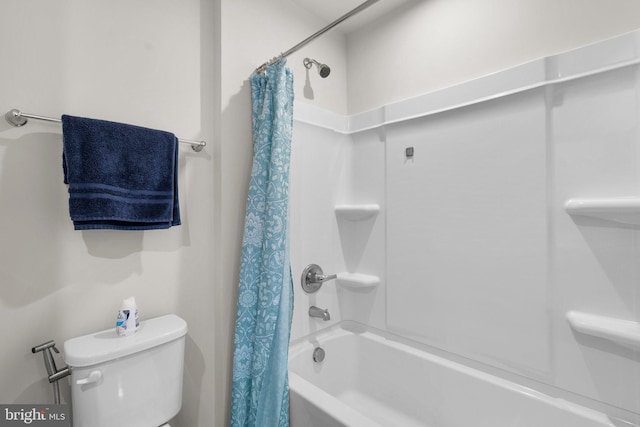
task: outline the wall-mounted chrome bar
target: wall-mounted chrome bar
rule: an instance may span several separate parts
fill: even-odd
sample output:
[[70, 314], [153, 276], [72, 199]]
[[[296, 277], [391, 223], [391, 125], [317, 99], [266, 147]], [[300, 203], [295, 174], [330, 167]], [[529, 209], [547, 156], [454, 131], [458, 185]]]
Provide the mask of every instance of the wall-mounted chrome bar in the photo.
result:
[[[14, 126], [19, 127], [24, 125], [28, 122], [27, 118], [44, 121], [59, 123], [61, 123], [61, 119], [54, 118], [25, 113], [13, 108], [4, 115], [7, 122]], [[190, 144], [192, 149], [197, 152], [200, 152], [206, 146], [206, 142], [179, 138], [178, 141], [181, 143]]]
[[341, 23], [347, 19], [364, 10], [380, 0], [368, 0], [363, 3], [331, 23], [286, 51], [259, 66], [255, 71], [258, 73], [264, 72], [267, 66], [277, 63], [277, 62], [295, 52], [304, 46]]

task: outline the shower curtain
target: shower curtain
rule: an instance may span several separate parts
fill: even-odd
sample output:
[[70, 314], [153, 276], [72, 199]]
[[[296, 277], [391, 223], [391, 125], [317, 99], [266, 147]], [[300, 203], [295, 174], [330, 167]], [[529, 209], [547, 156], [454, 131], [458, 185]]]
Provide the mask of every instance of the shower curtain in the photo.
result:
[[254, 73], [251, 78], [253, 143], [254, 154], [244, 231], [234, 348], [231, 426], [254, 426], [263, 427], [288, 426], [288, 351], [293, 303], [293, 290], [289, 259], [288, 191], [293, 109], [293, 76], [283, 59], [279, 63], [269, 66], [264, 74]]

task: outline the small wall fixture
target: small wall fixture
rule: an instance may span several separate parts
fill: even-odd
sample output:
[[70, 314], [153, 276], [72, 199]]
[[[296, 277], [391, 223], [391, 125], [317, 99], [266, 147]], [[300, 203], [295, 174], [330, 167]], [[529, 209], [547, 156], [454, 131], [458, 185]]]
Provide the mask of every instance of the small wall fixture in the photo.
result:
[[328, 280], [332, 280], [337, 278], [337, 274], [329, 275], [324, 275], [323, 271], [321, 267], [315, 264], [309, 264], [303, 271], [301, 278], [301, 285], [303, 289], [306, 293], [314, 293], [318, 291], [322, 285], [322, 283]]

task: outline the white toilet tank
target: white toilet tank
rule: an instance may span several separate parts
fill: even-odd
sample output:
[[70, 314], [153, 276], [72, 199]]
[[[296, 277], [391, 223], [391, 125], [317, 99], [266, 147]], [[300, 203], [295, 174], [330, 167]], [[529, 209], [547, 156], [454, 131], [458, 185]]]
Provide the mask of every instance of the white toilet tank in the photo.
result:
[[64, 358], [71, 370], [71, 399], [74, 427], [114, 427], [118, 426], [157, 427], [167, 422], [177, 414], [181, 408], [185, 341], [187, 323], [178, 316], [170, 314], [140, 322], [140, 326], [136, 333], [125, 337], [116, 335], [115, 328], [71, 339], [64, 343]]

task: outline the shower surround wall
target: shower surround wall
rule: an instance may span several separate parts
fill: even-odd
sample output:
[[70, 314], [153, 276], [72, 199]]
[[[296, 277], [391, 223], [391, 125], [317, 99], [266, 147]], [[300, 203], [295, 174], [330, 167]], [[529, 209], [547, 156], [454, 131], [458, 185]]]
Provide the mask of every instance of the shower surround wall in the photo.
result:
[[[454, 359], [542, 391], [577, 402], [633, 422], [640, 423], [640, 352], [614, 339], [610, 333], [599, 338], [573, 330], [566, 318], [570, 310], [640, 323], [639, 238], [637, 225], [569, 214], [564, 207], [569, 199], [640, 198], [640, 124], [640, 33], [633, 33], [546, 59], [538, 60], [437, 92], [350, 117], [332, 116], [311, 106], [298, 106], [294, 132], [292, 167], [292, 265], [295, 276], [309, 263], [320, 263], [326, 273], [358, 273], [381, 278], [377, 286], [355, 289], [338, 280], [326, 283], [318, 293], [306, 296], [297, 283], [292, 340], [343, 320], [354, 320], [449, 352]], [[379, 213], [356, 222], [334, 212], [335, 205], [381, 205]], [[306, 312], [310, 304], [330, 310], [331, 322], [308, 318]]]

